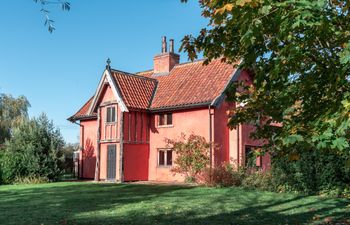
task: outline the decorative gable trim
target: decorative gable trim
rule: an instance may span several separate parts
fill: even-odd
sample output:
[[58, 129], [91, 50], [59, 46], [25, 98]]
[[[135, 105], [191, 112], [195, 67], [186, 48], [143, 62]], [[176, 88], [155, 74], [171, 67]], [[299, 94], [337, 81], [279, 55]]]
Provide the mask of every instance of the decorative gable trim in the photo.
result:
[[92, 114], [94, 110], [97, 106], [98, 98], [99, 100], [102, 90], [103, 86], [107, 80], [108, 85], [109, 84], [116, 99], [116, 101], [122, 112], [128, 112], [128, 109], [123, 101], [119, 90], [113, 78], [112, 77], [110, 72], [106, 69], [104, 72], [100, 81], [93, 100], [91, 105], [90, 106], [89, 111], [88, 109], [89, 114]]

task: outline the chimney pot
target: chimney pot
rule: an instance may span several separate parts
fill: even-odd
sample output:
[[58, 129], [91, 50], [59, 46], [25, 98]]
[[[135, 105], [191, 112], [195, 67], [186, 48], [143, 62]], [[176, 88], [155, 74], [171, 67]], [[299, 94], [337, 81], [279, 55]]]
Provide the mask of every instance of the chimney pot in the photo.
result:
[[162, 49], [161, 53], [166, 53], [167, 51], [167, 45], [166, 36], [163, 36], [162, 39]]
[[169, 50], [170, 53], [174, 53], [174, 39], [170, 39]]

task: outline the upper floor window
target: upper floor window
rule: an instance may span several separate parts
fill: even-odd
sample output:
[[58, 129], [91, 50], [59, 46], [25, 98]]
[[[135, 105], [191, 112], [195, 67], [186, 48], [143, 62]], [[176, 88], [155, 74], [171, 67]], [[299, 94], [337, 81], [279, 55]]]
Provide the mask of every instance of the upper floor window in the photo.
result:
[[159, 118], [158, 123], [159, 126], [168, 126], [173, 124], [172, 113], [168, 113], [164, 114], [159, 114]]
[[107, 107], [107, 111], [106, 120], [107, 123], [111, 123], [116, 122], [116, 118], [115, 107], [113, 106], [111, 107]]

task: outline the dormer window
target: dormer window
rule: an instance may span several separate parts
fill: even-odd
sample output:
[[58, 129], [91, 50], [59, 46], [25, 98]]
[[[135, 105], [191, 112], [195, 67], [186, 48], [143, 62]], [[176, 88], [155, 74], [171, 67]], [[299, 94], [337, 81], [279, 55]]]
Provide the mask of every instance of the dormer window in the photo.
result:
[[109, 123], [114, 123], [116, 122], [116, 118], [115, 107], [113, 106], [111, 107], [107, 107], [107, 109], [106, 114], [107, 112], [106, 118], [106, 122]]
[[164, 114], [159, 114], [158, 122], [158, 126], [169, 126], [173, 125], [172, 114], [173, 113], [168, 113]]

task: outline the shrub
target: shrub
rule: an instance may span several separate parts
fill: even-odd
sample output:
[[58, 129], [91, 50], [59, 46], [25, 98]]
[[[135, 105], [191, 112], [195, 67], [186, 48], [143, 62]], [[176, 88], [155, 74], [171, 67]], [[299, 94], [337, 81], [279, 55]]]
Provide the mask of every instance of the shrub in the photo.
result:
[[3, 178], [2, 173], [2, 168], [1, 163], [3, 155], [2, 157], [3, 153], [3, 150], [2, 152], [1, 147], [0, 145], [0, 185], [4, 183], [3, 180], [2, 176]]
[[267, 171], [256, 171], [254, 172], [246, 172], [244, 179], [242, 181], [242, 187], [248, 188], [251, 189], [257, 189], [267, 191], [275, 191], [276, 189], [271, 172]]
[[13, 182], [13, 184], [38, 184], [45, 183], [49, 182], [49, 179], [47, 177], [43, 177], [32, 175], [31, 175], [24, 177], [20, 177], [20, 176], [15, 178]]
[[277, 185], [277, 191], [291, 191], [309, 194], [313, 194], [330, 192], [331, 195], [340, 190], [345, 190], [349, 188], [350, 180], [350, 174], [349, 167], [346, 165], [348, 161], [348, 156], [338, 154], [332, 151], [324, 150], [306, 150], [299, 153], [292, 161], [290, 156], [286, 155], [282, 156], [276, 156], [272, 158], [272, 169], [271, 171]]
[[239, 186], [240, 186], [245, 175], [245, 173], [243, 169], [239, 168], [237, 169], [227, 162], [225, 162], [215, 167], [210, 170], [210, 168], [205, 168], [198, 178], [197, 177], [198, 182], [202, 183], [208, 186], [220, 187]]
[[57, 181], [62, 173], [62, 162], [60, 150], [64, 144], [63, 139], [59, 131], [54, 127], [52, 122], [48, 120], [45, 115], [41, 115], [38, 119], [23, 120], [19, 126], [14, 129], [11, 139], [5, 142], [3, 154], [1, 158], [0, 165], [2, 172], [2, 178], [4, 183], [12, 183], [17, 179], [22, 179], [26, 177], [43, 177], [48, 179], [46, 180]]
[[176, 140], [166, 139], [167, 144], [171, 146], [173, 150], [176, 154], [176, 157], [174, 161], [174, 165], [171, 172], [184, 174], [187, 181], [195, 181], [195, 179], [200, 172], [209, 165], [209, 153], [210, 143], [207, 142], [204, 137], [192, 134], [187, 138], [182, 133], [181, 140]]

